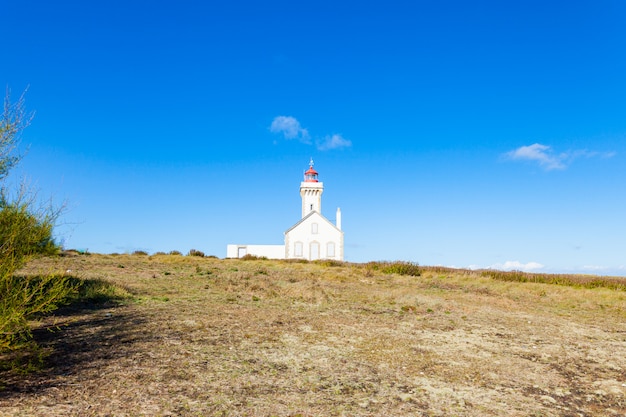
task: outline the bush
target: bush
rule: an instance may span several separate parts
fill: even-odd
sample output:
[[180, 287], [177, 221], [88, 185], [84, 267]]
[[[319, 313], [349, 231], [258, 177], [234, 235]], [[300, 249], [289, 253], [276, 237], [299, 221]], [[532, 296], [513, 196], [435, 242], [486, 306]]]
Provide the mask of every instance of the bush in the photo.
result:
[[191, 249], [187, 254], [187, 256], [194, 256], [201, 257], [205, 257], [205, 256], [204, 252], [195, 249]]
[[141, 256], [146, 256], [149, 254], [145, 251], [141, 250], [135, 250], [132, 254], [132, 255]]
[[421, 270], [418, 263], [402, 261], [395, 261], [393, 262], [370, 262], [366, 264], [366, 269], [373, 271], [379, 271], [385, 274], [393, 274], [415, 276], [421, 276]]
[[34, 315], [46, 313], [55, 310], [75, 289], [64, 276], [51, 275], [34, 278], [28, 278], [15, 276], [15, 271], [24, 265], [27, 260], [36, 255], [60, 254], [60, 248], [56, 245], [52, 236], [53, 222], [49, 214], [33, 212], [30, 203], [19, 200], [13, 203], [7, 203], [3, 197], [0, 212], [0, 350], [14, 349], [20, 346], [31, 337], [28, 322]]
[[173, 250], [169, 252], [169, 255], [182, 256], [182, 253], [181, 252], [176, 250]]
[[76, 291], [77, 286], [67, 276], [53, 274], [36, 277], [23, 277], [5, 273], [0, 279], [0, 321], [0, 351], [13, 350], [21, 347], [30, 339], [31, 335], [29, 321], [38, 315], [49, 313], [68, 301], [70, 296]]
[[18, 202], [14, 203], [0, 203], [0, 275], [15, 270], [23, 265], [28, 256], [39, 254], [47, 255], [60, 253], [60, 248], [56, 245], [52, 236], [53, 221], [45, 216], [37, 216], [29, 211], [29, 203]]
[[249, 254], [247, 254], [243, 256], [239, 259], [246, 261], [255, 260], [268, 260], [268, 258], [264, 256], [260, 256]]

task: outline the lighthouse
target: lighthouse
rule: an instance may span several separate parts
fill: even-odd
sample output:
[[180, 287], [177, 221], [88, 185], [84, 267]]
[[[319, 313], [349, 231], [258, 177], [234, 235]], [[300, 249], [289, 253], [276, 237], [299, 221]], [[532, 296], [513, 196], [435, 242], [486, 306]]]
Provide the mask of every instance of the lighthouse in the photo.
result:
[[285, 258], [289, 259], [298, 258], [309, 260], [326, 259], [343, 260], [344, 253], [343, 234], [341, 227], [341, 210], [337, 209], [336, 225], [323, 216], [321, 199], [324, 188], [323, 183], [319, 181], [319, 175], [315, 168], [312, 158], [309, 163], [309, 168], [304, 173], [304, 178], [300, 185], [300, 193], [302, 204], [301, 220], [285, 232]]
[[337, 207], [336, 218], [336, 223], [334, 224], [322, 215], [321, 199], [324, 188], [323, 183], [319, 181], [319, 175], [315, 168], [312, 158], [309, 163], [309, 168], [304, 172], [303, 179], [300, 185], [300, 194], [302, 202], [301, 213], [301, 219], [294, 225], [284, 232], [284, 245], [261, 245], [231, 244], [227, 245], [227, 258], [240, 258], [246, 255], [251, 255], [275, 259], [301, 259], [306, 260], [329, 259], [343, 261], [344, 257], [344, 233], [341, 228], [342, 218], [340, 209]]
[[321, 214], [321, 196], [323, 192], [323, 183], [318, 181], [318, 174], [313, 167], [314, 163], [312, 158], [309, 163], [309, 169], [304, 174], [304, 179], [300, 186], [300, 193], [302, 201], [302, 218], [314, 211], [315, 211]]

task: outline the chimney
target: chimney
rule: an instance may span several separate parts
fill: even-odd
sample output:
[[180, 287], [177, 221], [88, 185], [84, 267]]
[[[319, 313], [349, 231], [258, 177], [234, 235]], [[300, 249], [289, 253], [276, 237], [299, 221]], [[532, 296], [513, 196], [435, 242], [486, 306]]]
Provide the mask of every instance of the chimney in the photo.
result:
[[340, 208], [337, 208], [336, 217], [336, 226], [340, 231], [341, 229], [341, 212]]

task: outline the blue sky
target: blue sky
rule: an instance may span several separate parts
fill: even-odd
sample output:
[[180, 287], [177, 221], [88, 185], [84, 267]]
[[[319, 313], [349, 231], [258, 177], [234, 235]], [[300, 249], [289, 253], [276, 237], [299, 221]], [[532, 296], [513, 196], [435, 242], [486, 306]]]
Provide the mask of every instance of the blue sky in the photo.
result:
[[105, 253], [144, 250], [148, 252], [197, 249], [223, 258], [228, 243], [281, 244], [284, 232], [300, 218], [299, 184], [311, 156], [324, 184], [323, 213], [333, 221], [336, 208], [341, 206], [347, 261], [402, 260], [435, 265], [626, 275], [626, 233], [624, 180], [626, 176], [626, 4], [622, 1], [473, 1], [298, 2], [292, 1], [22, 1], [1, 1], [3, 51], [0, 82], [10, 88], [15, 99], [27, 86], [26, 105], [37, 114], [22, 138], [29, 151], [11, 180], [26, 176], [40, 195], [68, 205], [56, 231], [67, 247]]

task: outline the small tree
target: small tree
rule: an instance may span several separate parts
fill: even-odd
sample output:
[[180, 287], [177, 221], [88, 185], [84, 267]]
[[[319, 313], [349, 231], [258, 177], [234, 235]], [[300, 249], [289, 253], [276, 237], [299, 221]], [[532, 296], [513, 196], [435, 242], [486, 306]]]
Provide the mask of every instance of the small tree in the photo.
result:
[[[53, 225], [59, 213], [51, 208], [36, 209], [34, 196], [30, 198], [26, 188], [22, 187], [15, 194], [11, 194], [3, 182], [0, 186], [0, 350], [15, 349], [30, 338], [30, 330], [28, 322], [34, 315], [51, 311], [75, 289], [67, 277], [50, 275], [33, 278], [15, 276], [16, 271], [32, 256], [38, 254], [48, 254], [59, 250], [53, 239]], [[16, 152], [23, 129], [29, 125], [33, 115], [25, 113], [23, 93], [15, 104], [11, 104], [8, 89], [0, 122], [0, 181], [4, 180], [12, 168], [22, 159]]]

